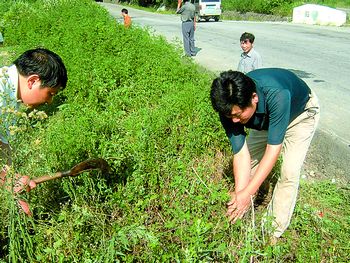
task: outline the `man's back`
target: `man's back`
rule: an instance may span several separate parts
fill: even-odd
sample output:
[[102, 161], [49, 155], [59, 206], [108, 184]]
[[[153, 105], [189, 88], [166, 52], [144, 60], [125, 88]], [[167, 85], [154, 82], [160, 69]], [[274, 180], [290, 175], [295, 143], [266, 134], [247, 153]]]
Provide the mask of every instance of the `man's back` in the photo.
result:
[[181, 14], [181, 19], [183, 22], [188, 21], [194, 21], [195, 11], [195, 6], [191, 3], [188, 1], [176, 12], [179, 14]]
[[302, 112], [307, 101], [310, 93], [310, 89], [304, 81], [297, 76], [292, 72], [288, 70], [279, 68], [261, 68], [247, 73], [247, 76], [254, 80], [257, 90], [262, 92], [264, 97], [267, 97], [271, 90], [287, 90], [290, 94], [290, 102], [292, 105], [291, 111], [292, 119]]

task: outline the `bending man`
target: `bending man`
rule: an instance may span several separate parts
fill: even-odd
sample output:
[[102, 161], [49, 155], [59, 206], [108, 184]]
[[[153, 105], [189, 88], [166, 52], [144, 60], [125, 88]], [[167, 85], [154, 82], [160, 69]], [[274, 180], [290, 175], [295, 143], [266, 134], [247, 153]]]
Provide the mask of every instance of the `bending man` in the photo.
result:
[[[234, 222], [243, 216], [250, 206], [251, 196], [255, 195], [264, 181], [268, 176], [281, 153], [283, 159], [280, 177], [275, 187], [272, 199], [268, 207], [268, 212], [274, 219], [273, 223], [274, 229], [273, 237], [279, 238], [288, 227], [295, 206], [299, 184], [300, 171], [319, 119], [319, 106], [317, 98], [304, 81], [299, 78], [293, 73], [287, 70], [275, 68], [267, 68], [252, 71], [246, 74], [236, 71], [229, 71], [221, 73], [219, 77], [213, 81], [211, 89], [211, 99], [213, 108], [218, 112], [222, 124], [231, 143], [234, 154], [233, 163], [233, 171], [235, 182], [235, 195], [229, 203], [227, 212], [230, 221]], [[250, 128], [249, 136], [245, 133], [245, 128]]]

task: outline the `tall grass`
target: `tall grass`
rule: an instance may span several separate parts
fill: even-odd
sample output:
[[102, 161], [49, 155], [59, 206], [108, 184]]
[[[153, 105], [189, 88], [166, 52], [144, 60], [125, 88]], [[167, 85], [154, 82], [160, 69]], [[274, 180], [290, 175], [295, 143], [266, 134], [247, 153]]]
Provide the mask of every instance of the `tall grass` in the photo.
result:
[[[188, 59], [181, 57], [181, 51], [167, 43], [163, 37], [155, 36], [135, 26], [128, 30], [114, 22], [107, 12], [92, 1], [78, 0], [66, 0], [46, 1], [10, 2], [3, 17], [5, 48], [13, 50], [11, 58], [30, 48], [42, 46], [57, 52], [63, 59], [69, 72], [68, 88], [54, 100], [53, 106], [40, 108], [49, 114], [50, 118], [28, 124], [28, 129], [13, 142], [16, 149], [13, 166], [16, 172], [37, 176], [67, 169], [86, 158], [99, 157], [106, 158], [113, 169], [108, 178], [97, 171], [40, 185], [27, 196], [35, 217], [28, 219], [19, 211], [11, 194], [5, 191], [0, 192], [1, 203], [5, 206], [0, 211], [0, 242], [1, 260], [9, 262], [175, 262], [207, 261], [226, 262], [245, 262], [252, 260], [259, 262], [306, 260], [347, 259], [349, 232], [339, 230], [348, 228], [349, 192], [329, 183], [302, 185], [301, 199], [291, 229], [287, 231], [285, 241], [272, 248], [260, 229], [260, 219], [263, 213], [259, 211], [234, 225], [230, 225], [224, 215], [229, 190], [233, 185], [230, 168], [230, 148], [216, 115], [211, 108], [208, 96], [212, 74], [199, 68]], [[325, 202], [311, 202], [321, 195], [325, 198]], [[322, 218], [317, 215], [318, 210], [328, 211]], [[321, 190], [330, 188], [327, 195]]]

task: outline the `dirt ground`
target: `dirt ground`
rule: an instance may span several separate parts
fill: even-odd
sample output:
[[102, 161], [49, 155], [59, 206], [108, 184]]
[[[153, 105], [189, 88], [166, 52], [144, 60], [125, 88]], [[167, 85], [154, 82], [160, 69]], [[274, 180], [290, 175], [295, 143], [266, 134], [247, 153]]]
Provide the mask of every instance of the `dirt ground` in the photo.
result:
[[309, 180], [330, 180], [337, 183], [346, 185], [350, 183], [350, 170], [349, 166], [350, 154], [350, 145], [345, 144], [335, 137], [319, 130], [317, 130], [304, 163], [304, 172], [302, 173], [302, 177]]

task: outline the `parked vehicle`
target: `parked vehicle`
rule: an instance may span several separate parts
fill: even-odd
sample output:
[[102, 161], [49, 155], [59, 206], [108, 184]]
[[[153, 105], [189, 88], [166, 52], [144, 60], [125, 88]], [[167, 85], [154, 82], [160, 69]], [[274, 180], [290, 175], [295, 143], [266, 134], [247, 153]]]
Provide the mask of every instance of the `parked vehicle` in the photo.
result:
[[222, 13], [221, 6], [221, 0], [191, 0], [191, 2], [195, 5], [196, 9], [196, 20], [199, 21], [204, 19], [205, 21], [209, 21], [212, 17], [215, 21], [219, 21], [221, 13]]

